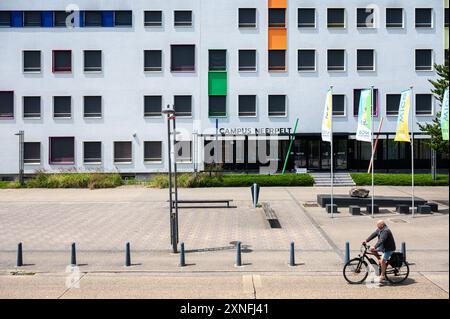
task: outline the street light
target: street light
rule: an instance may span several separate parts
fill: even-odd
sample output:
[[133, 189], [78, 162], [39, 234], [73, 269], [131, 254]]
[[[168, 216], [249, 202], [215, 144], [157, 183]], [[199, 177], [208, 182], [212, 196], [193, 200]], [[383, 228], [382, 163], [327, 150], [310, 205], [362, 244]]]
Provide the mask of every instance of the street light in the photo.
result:
[[[171, 241], [173, 253], [177, 253], [177, 246], [179, 241], [178, 232], [178, 201], [177, 178], [177, 165], [175, 155], [176, 131], [176, 124], [175, 109], [168, 105], [166, 109], [162, 110], [162, 114], [167, 115], [167, 122], [168, 144], [169, 184], [169, 194], [170, 216], [170, 229]], [[173, 158], [173, 162], [174, 170], [173, 168], [174, 182], [174, 193], [172, 190], [172, 156]], [[174, 145], [172, 150], [170, 121], [172, 120], [173, 141]], [[175, 212], [174, 209], [174, 205], [175, 207]]]

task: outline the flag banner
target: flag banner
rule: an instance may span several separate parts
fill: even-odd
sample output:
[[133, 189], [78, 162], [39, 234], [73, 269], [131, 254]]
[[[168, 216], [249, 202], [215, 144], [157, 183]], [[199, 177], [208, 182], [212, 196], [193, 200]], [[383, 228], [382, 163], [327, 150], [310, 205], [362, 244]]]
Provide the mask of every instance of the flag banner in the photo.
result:
[[332, 114], [333, 110], [332, 105], [332, 90], [330, 89], [327, 94], [323, 117], [322, 128], [322, 140], [326, 142], [331, 142], [332, 134]]
[[412, 92], [410, 89], [402, 92], [401, 97], [398, 114], [397, 127], [395, 141], [398, 142], [411, 142], [409, 132], [409, 117], [411, 106], [411, 102]]
[[372, 89], [366, 89], [361, 91], [361, 95], [359, 107], [358, 118], [358, 126], [356, 135], [356, 139], [360, 141], [368, 142], [372, 142]]
[[449, 139], [449, 89], [448, 87], [445, 91], [442, 105], [441, 116], [441, 127], [443, 140], [448, 141]]

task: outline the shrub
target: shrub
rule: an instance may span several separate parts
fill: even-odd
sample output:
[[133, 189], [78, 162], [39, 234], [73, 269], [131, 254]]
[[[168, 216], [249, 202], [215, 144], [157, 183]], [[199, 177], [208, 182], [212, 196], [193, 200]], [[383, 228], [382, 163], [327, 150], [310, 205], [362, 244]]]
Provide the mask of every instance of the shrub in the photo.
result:
[[123, 181], [118, 173], [73, 173], [51, 174], [47, 174], [44, 172], [40, 171], [31, 179], [26, 181], [26, 187], [33, 188], [88, 188], [92, 189], [103, 188], [111, 188], [123, 185]]
[[[381, 186], [411, 186], [411, 174], [374, 174], [374, 184]], [[415, 186], [449, 186], [449, 179], [447, 174], [438, 174], [436, 181], [432, 180], [431, 174], [415, 174]], [[371, 185], [371, 181], [372, 179], [371, 174], [363, 173], [352, 173], [351, 176], [356, 184], [356, 185], [360, 186], [364, 186]]]

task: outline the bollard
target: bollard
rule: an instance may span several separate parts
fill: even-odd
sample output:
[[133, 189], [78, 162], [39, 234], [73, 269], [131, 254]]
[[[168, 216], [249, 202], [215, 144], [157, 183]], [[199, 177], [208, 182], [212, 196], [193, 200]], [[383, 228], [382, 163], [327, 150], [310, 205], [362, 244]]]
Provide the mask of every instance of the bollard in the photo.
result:
[[241, 242], [239, 241], [237, 242], [236, 257], [236, 265], [234, 265], [238, 267], [242, 266], [241, 249]]
[[259, 195], [260, 191], [260, 186], [258, 184], [254, 183], [251, 187], [252, 199], [253, 204], [253, 208], [256, 208], [258, 204]]
[[17, 267], [19, 267], [23, 266], [23, 256], [22, 247], [22, 243], [20, 243], [18, 244], [17, 255]]
[[77, 265], [76, 258], [76, 247], [75, 243], [72, 243], [71, 248], [71, 264], [72, 266], [76, 266]]
[[406, 244], [407, 243], [403, 242], [402, 241], [401, 250], [403, 257], [403, 261], [406, 261]]
[[291, 242], [290, 247], [290, 266], [293, 267], [296, 265], [295, 260], [295, 243], [293, 242]]
[[125, 262], [125, 266], [127, 267], [131, 266], [131, 259], [130, 244], [128, 241], [126, 244], [126, 251]]
[[350, 258], [350, 246], [349, 242], [346, 242], [345, 247], [345, 255], [344, 262], [347, 263], [349, 262]]
[[180, 246], [180, 262], [179, 266], [181, 267], [185, 267], [186, 266], [185, 259], [185, 248], [184, 243], [181, 243]]

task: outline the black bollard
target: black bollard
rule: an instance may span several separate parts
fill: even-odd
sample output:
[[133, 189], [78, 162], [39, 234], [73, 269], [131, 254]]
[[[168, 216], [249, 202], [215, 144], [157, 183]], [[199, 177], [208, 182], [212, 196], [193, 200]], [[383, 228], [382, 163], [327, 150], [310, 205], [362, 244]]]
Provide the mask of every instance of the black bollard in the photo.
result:
[[294, 267], [296, 265], [295, 260], [295, 243], [293, 242], [291, 242], [290, 247], [290, 264], [288, 264], [292, 267]]
[[187, 266], [186, 265], [185, 260], [185, 250], [184, 243], [181, 243], [180, 246], [180, 265], [178, 266], [183, 267]]
[[71, 248], [71, 264], [72, 266], [76, 266], [77, 265], [76, 258], [76, 247], [75, 243], [72, 243]]
[[349, 242], [346, 242], [345, 247], [345, 255], [344, 262], [347, 263], [349, 262], [350, 258], [350, 246]]
[[127, 267], [131, 266], [131, 259], [130, 244], [128, 241], [126, 244], [126, 251], [125, 262], [125, 266]]
[[19, 267], [23, 266], [23, 258], [22, 243], [20, 243], [18, 244], [17, 253], [17, 267]]
[[403, 257], [403, 261], [406, 261], [406, 244], [407, 243], [403, 242], [402, 241], [401, 250]]
[[236, 249], [237, 247], [236, 252], [236, 266], [238, 267], [242, 266], [241, 249], [241, 243], [239, 240], [237, 243]]

